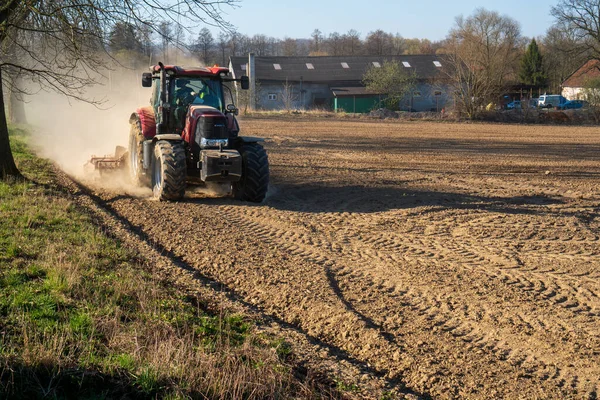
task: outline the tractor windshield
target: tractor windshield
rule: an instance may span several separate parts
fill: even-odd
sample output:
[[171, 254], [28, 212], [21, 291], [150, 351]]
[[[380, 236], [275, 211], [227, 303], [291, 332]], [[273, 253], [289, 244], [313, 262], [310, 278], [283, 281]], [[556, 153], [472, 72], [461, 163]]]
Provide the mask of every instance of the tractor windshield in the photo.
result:
[[190, 105], [204, 105], [213, 107], [220, 111], [224, 110], [222, 99], [221, 81], [213, 79], [194, 77], [179, 77], [174, 80], [173, 93], [172, 99], [175, 107], [186, 107]]

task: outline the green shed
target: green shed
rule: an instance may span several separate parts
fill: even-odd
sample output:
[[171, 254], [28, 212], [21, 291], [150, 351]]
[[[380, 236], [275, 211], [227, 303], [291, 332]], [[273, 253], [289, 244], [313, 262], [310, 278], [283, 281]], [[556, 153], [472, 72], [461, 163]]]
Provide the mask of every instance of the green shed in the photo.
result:
[[332, 87], [331, 90], [333, 94], [333, 103], [332, 107], [336, 112], [343, 111], [350, 113], [367, 113], [375, 109], [381, 108], [383, 96], [379, 94], [375, 94], [367, 91], [365, 87]]

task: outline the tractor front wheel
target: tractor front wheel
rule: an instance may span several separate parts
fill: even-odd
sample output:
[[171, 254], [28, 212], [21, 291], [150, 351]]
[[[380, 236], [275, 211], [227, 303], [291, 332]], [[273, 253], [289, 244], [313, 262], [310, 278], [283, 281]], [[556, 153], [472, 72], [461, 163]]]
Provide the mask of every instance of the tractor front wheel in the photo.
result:
[[239, 150], [242, 157], [242, 175], [240, 181], [233, 183], [233, 194], [236, 199], [246, 201], [259, 203], [264, 200], [268, 190], [269, 176], [269, 165], [267, 153], [259, 143], [245, 143]]
[[154, 198], [161, 200], [179, 200], [184, 196], [186, 181], [186, 161], [185, 150], [183, 142], [172, 142], [160, 140], [155, 143], [154, 150], [154, 156], [152, 162], [152, 186]]

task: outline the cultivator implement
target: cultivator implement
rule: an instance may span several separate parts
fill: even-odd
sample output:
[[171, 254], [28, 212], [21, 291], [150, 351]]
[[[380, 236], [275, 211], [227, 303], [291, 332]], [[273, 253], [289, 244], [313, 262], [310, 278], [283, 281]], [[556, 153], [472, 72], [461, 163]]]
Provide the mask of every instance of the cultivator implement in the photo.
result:
[[126, 148], [121, 146], [117, 146], [114, 155], [106, 155], [101, 157], [93, 155], [85, 166], [88, 171], [97, 171], [101, 174], [106, 171], [112, 171], [119, 170], [125, 168], [126, 164], [126, 160], [127, 152]]

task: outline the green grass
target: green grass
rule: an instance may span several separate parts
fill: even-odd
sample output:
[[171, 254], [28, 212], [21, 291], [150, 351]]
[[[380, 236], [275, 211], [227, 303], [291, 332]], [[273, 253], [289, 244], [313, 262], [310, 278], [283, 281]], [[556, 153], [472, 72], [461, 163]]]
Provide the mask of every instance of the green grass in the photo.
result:
[[107, 398], [122, 397], [145, 398], [254, 398], [321, 397], [325, 394], [313, 383], [299, 381], [286, 361], [291, 357], [291, 346], [280, 339], [254, 334], [254, 325], [243, 315], [207, 313], [202, 299], [185, 297], [153, 274], [151, 266], [142, 264], [131, 251], [107, 236], [84, 210], [80, 210], [63, 191], [52, 183], [55, 179], [49, 162], [34, 156], [27, 148], [28, 133], [22, 128], [12, 128], [11, 144], [17, 164], [28, 180], [14, 183], [0, 182], [0, 398]]

